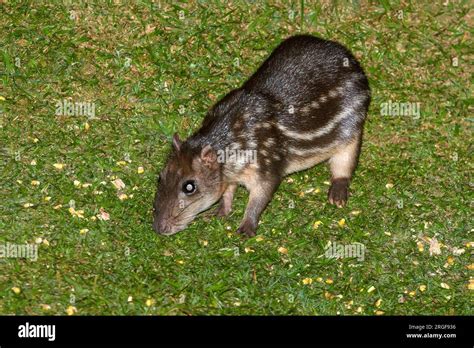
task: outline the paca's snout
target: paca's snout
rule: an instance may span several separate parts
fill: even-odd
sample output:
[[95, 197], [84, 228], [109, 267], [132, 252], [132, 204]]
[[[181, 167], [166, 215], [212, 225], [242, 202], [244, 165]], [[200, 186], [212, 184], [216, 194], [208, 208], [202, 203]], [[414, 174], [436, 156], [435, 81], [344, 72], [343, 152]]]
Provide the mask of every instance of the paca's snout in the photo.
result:
[[157, 216], [154, 216], [153, 227], [154, 231], [160, 235], [171, 235], [183, 229], [173, 224], [167, 219], [161, 218]]
[[157, 219], [155, 218], [153, 222], [153, 228], [156, 233], [160, 234], [161, 230], [161, 227]]
[[171, 227], [166, 221], [155, 218], [153, 224], [153, 229], [159, 234], [169, 234], [171, 231]]
[[156, 233], [161, 234], [166, 234], [170, 232], [171, 231], [171, 227], [168, 223], [167, 220], [162, 218], [155, 212], [153, 218], [153, 228]]

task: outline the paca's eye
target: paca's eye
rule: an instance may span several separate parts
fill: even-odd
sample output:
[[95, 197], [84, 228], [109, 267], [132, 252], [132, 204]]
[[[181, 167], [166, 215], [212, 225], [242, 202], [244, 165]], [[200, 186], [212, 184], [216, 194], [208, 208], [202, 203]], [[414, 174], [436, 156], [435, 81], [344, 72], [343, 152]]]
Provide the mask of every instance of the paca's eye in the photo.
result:
[[189, 195], [193, 194], [196, 190], [196, 186], [195, 181], [191, 180], [189, 180], [185, 182], [182, 187], [182, 190], [185, 194]]

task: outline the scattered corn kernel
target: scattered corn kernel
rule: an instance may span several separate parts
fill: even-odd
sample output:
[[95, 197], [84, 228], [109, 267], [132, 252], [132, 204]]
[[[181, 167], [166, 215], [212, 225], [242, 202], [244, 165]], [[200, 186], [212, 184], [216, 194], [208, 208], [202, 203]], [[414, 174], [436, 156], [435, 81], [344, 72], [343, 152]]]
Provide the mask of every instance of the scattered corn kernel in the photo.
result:
[[73, 217], [84, 218], [84, 211], [82, 210], [78, 210], [76, 211], [74, 207], [70, 207], [68, 210]]
[[121, 179], [118, 178], [114, 180], [113, 179], [112, 183], [117, 190], [119, 190], [124, 189], [126, 185], [125, 184]]
[[325, 292], [324, 295], [327, 300], [329, 300], [335, 297], [334, 296], [334, 295], [329, 292]]
[[71, 316], [75, 314], [76, 312], [77, 314], [77, 308], [73, 306], [68, 306], [66, 310], [67, 315]]
[[321, 224], [322, 224], [322, 221], [318, 220], [319, 221], [315, 221], [313, 225], [313, 229], [318, 229]]
[[447, 284], [443, 282], [439, 284], [441, 285], [440, 286], [444, 289], [450, 289], [450, 286]]
[[65, 167], [65, 164], [61, 163], [56, 163], [52, 165], [56, 168], [56, 169], [61, 170]]

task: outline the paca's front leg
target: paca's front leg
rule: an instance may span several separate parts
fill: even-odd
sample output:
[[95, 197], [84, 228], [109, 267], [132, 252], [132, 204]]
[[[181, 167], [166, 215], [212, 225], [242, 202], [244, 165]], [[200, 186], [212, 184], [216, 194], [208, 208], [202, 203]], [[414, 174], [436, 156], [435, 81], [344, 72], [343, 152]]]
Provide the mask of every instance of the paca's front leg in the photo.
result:
[[255, 236], [260, 216], [271, 199], [280, 182], [280, 180], [269, 181], [268, 178], [265, 178], [266, 181], [261, 180], [262, 182], [255, 185], [247, 185], [249, 192], [249, 199], [243, 219], [236, 233], [244, 233], [250, 237]]
[[220, 200], [216, 215], [220, 217], [224, 217], [228, 215], [231, 211], [232, 209], [232, 205], [233, 197], [237, 187], [237, 184], [229, 184], [225, 190]]

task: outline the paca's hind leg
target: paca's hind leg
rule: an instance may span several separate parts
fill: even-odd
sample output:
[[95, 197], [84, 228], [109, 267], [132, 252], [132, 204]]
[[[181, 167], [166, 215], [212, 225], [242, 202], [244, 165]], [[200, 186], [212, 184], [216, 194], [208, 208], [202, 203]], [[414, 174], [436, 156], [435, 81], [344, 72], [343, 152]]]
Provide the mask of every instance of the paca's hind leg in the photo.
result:
[[341, 207], [345, 205], [348, 199], [348, 190], [351, 178], [358, 161], [360, 149], [360, 137], [357, 137], [354, 141], [339, 148], [329, 160], [329, 164], [331, 173], [331, 185], [328, 194], [328, 199], [331, 204], [335, 204], [337, 207]]

